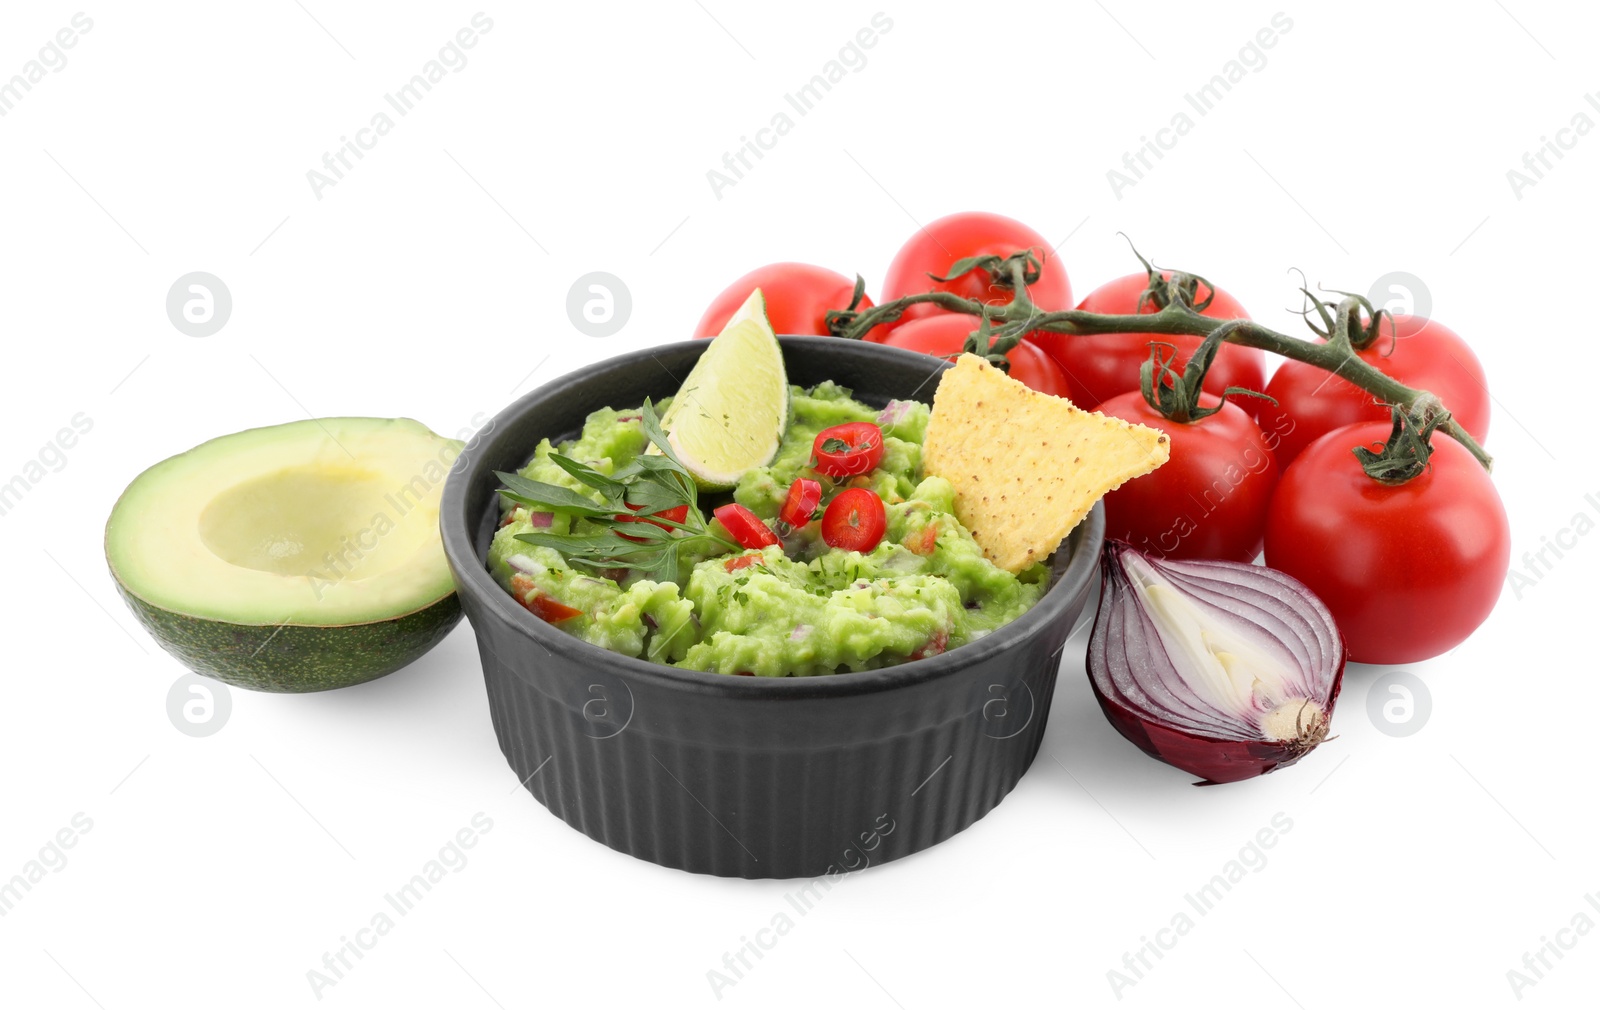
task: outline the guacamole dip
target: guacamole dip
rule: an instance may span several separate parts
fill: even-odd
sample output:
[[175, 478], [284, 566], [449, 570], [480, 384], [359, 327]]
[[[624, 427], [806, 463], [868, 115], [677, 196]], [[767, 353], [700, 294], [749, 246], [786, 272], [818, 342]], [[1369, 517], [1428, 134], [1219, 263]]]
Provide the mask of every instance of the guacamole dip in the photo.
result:
[[[826, 382], [810, 390], [791, 386], [789, 422], [772, 463], [743, 472], [731, 494], [701, 494], [698, 507], [715, 537], [680, 563], [677, 580], [651, 577], [660, 573], [571, 563], [576, 554], [517, 538], [539, 532], [547, 542], [567, 537], [576, 545], [612, 536], [607, 525], [567, 509], [545, 510], [511, 502], [489, 552], [488, 567], [500, 584], [532, 612], [572, 635], [622, 654], [696, 670], [760, 676], [806, 676], [872, 669], [938, 654], [980, 638], [1022, 615], [1047, 589], [1048, 571], [1041, 563], [1014, 575], [992, 564], [954, 514], [953, 488], [944, 478], [922, 474], [922, 444], [930, 414], [926, 404], [896, 400], [881, 412], [858, 401], [843, 387]], [[593, 486], [637, 463], [650, 445], [643, 409], [606, 409], [590, 414], [579, 437], [556, 446], [544, 439], [519, 476], [607, 505], [606, 497]], [[866, 552], [828, 546], [821, 519], [796, 528], [778, 518], [793, 484], [801, 478], [818, 482], [822, 492], [817, 517], [842, 491], [863, 487], [882, 499], [883, 537]], [[818, 472], [814, 444], [823, 430], [862, 421], [881, 429], [882, 453], [870, 470], [845, 478]], [[778, 543], [741, 550], [710, 513], [731, 500], [761, 519]], [[665, 535], [638, 523], [616, 530], [640, 529], [658, 543]], [[586, 483], [573, 475], [572, 460], [593, 472]]]

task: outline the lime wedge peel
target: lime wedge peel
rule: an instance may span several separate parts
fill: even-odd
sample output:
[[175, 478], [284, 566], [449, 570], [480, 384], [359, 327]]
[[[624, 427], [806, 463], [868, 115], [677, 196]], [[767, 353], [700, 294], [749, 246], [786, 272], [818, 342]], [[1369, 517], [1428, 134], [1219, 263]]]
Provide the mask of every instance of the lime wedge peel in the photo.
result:
[[673, 449], [703, 491], [729, 491], [747, 470], [770, 463], [778, 451], [789, 416], [789, 387], [780, 345], [767, 318], [764, 296], [757, 288], [707, 347], [677, 393], [660, 422]]

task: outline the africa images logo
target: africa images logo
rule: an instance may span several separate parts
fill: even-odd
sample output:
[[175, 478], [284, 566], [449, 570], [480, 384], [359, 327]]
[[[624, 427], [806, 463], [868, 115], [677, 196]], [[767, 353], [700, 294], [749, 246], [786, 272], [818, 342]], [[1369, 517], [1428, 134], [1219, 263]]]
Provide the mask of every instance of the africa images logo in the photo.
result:
[[[467, 50], [476, 47], [481, 36], [491, 33], [494, 21], [481, 11], [472, 15], [469, 26], [463, 27], [437, 51], [436, 57], [425, 62], [420, 71], [393, 91], [383, 95], [384, 102], [400, 119], [408, 116], [435, 87], [453, 73], [458, 73], [468, 65]], [[322, 168], [308, 170], [305, 176], [317, 201], [324, 199], [324, 191], [334, 187], [394, 128], [397, 121], [381, 108], [371, 116], [368, 124], [356, 130], [354, 139], [342, 134], [339, 146], [323, 155]]]
[[44, 81], [47, 73], [59, 73], [69, 64], [65, 50], [76, 48], [81, 36], [89, 34], [95, 23], [82, 11], [71, 16], [68, 26], [62, 28], [38, 50], [36, 57], [25, 62], [20, 72], [7, 79], [0, 79], [0, 118], [8, 115], [36, 86]]

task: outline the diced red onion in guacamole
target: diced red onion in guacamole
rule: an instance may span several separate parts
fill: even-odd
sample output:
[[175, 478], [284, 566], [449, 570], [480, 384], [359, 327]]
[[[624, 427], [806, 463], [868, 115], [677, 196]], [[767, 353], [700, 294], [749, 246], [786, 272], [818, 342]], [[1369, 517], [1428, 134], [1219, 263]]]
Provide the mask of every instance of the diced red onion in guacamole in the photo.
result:
[[911, 401], [891, 400], [888, 404], [880, 413], [878, 419], [879, 426], [883, 428], [890, 428], [902, 421], [912, 409], [913, 405]]

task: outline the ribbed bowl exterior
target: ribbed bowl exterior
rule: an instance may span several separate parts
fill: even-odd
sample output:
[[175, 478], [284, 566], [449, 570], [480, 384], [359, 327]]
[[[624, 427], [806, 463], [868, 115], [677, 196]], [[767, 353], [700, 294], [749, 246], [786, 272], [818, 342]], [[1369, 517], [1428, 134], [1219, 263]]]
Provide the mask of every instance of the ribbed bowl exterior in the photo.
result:
[[[591, 410], [670, 395], [707, 342], [699, 341], [624, 356], [529, 395], [494, 419], [461, 457], [444, 495], [442, 525], [463, 608], [477, 635], [496, 737], [512, 769], [535, 798], [578, 830], [616, 849], [674, 869], [736, 877], [827, 877], [908, 855], [950, 837], [987, 813], [1014, 787], [1037, 753], [1051, 702], [1061, 650], [1089, 595], [1104, 529], [1098, 507], [1056, 554], [1051, 591], [1026, 616], [984, 639], [937, 657], [884, 670], [816, 678], [735, 678], [656, 666], [589, 646], [532, 617], [491, 581], [482, 562], [494, 527], [494, 470], [519, 468], [541, 436], [569, 436]], [[832, 377], [869, 402], [931, 397], [938, 362], [897, 349], [825, 338], [782, 338], [791, 381], [807, 386]]]

